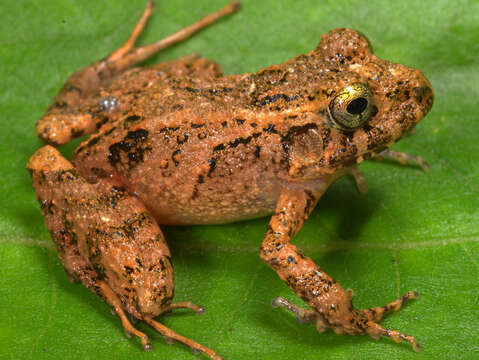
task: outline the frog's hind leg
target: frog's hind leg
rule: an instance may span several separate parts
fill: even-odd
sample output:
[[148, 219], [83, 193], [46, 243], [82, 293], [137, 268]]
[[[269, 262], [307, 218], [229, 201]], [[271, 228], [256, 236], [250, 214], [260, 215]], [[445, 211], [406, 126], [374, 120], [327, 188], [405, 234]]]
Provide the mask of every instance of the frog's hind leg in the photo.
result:
[[204, 312], [204, 308], [189, 302], [171, 303], [174, 290], [173, 268], [171, 263], [169, 250], [162, 233], [155, 220], [137, 197], [133, 196], [113, 180], [100, 186], [87, 182], [70, 163], [54, 147], [46, 146], [37, 151], [31, 158], [27, 166], [31, 173], [33, 183], [47, 227], [50, 231], [59, 256], [66, 271], [72, 279], [79, 280], [99, 297], [107, 301], [114, 311], [119, 316], [127, 336], [135, 335], [140, 339], [145, 350], [152, 348], [147, 335], [135, 328], [128, 319], [127, 314], [149, 324], [169, 341], [172, 339], [182, 343], [197, 351], [203, 352], [215, 360], [220, 360], [219, 356], [212, 350], [176, 333], [152, 318], [178, 308], [188, 308], [198, 313]]
[[[202, 19], [155, 43], [141, 47], [134, 47], [135, 43], [145, 26], [153, 8], [153, 2], [149, 1], [142, 16], [134, 28], [128, 40], [121, 46], [104, 59], [96, 62], [72, 74], [54, 99], [46, 113], [36, 124], [37, 135], [45, 142], [52, 145], [58, 145], [66, 143], [76, 137], [91, 133], [101, 126], [104, 119], [100, 116], [95, 117], [91, 111], [82, 110], [81, 105], [101, 88], [107, 86], [113, 78], [128, 69], [144, 61], [158, 52], [193, 35], [193, 34], [217, 21], [222, 17], [240, 10], [239, 2], [233, 2], [216, 12], [206, 16]], [[106, 103], [105, 106], [115, 106], [115, 103]]]
[[[56, 246], [57, 253], [61, 261], [70, 281], [81, 281], [83, 285], [89, 289], [99, 297], [106, 300], [119, 316], [126, 334], [132, 334], [139, 337], [145, 350], [151, 350], [151, 345], [147, 335], [134, 328], [128, 320], [121, 306], [121, 302], [105, 281], [101, 279], [98, 273], [92, 266], [80, 253], [78, 245], [78, 238], [69, 219], [69, 214], [61, 211], [49, 185], [49, 173], [55, 172], [58, 178], [64, 176], [71, 177], [69, 173], [74, 171], [70, 163], [61, 157], [57, 156], [57, 152], [52, 148], [46, 147], [39, 150], [36, 158], [32, 157], [28, 167], [31, 172], [38, 199], [40, 203], [43, 215], [45, 216], [45, 222], [51, 233], [52, 239]], [[55, 164], [47, 169], [43, 166], [48, 163], [48, 158], [56, 159]]]
[[115, 51], [104, 61], [108, 62], [109, 71], [116, 73], [121, 72], [135, 65], [144, 61], [158, 52], [176, 43], [183, 41], [202, 29], [216, 22], [223, 17], [238, 11], [241, 7], [237, 1], [231, 3], [214, 13], [207, 15], [202, 19], [184, 28], [169, 36], [154, 43], [144, 46], [136, 48], [134, 46], [137, 38], [143, 29], [150, 14], [153, 6], [153, 2], [149, 2], [142, 17], [135, 27], [130, 37], [120, 48]]

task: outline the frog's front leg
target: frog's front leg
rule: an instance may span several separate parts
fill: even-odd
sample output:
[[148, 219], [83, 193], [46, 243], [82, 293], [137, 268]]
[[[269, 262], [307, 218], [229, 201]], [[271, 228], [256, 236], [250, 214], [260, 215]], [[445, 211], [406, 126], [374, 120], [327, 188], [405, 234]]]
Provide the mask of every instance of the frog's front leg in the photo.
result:
[[106, 300], [120, 318], [126, 334], [139, 337], [145, 350], [151, 350], [151, 345], [147, 336], [133, 327], [127, 317], [127, 313], [151, 326], [161, 334], [168, 343], [174, 340], [182, 343], [197, 351], [203, 352], [213, 359], [217, 360], [221, 359], [214, 351], [190, 339], [182, 337], [153, 318], [177, 308], [189, 308], [200, 314], [205, 309], [189, 302], [171, 303], [174, 287], [172, 266], [168, 247], [161, 231], [156, 222], [139, 199], [131, 195], [118, 183], [104, 183], [99, 187], [86, 181], [66, 159], [54, 147], [46, 146], [39, 150], [31, 157], [28, 166], [46, 224], [50, 231], [59, 256], [69, 276], [80, 281], [101, 298]]
[[[425, 172], [429, 171], [429, 165], [421, 156], [417, 156], [409, 154], [404, 152], [400, 152], [390, 149], [386, 149], [370, 158], [370, 160], [381, 161], [384, 159], [389, 159], [394, 161], [402, 165], [413, 164], [418, 166]], [[358, 191], [362, 194], [366, 194], [368, 191], [368, 187], [367, 182], [365, 178], [359, 169], [358, 165], [354, 165], [349, 169], [348, 174], [354, 178]]]
[[292, 237], [297, 233], [313, 209], [317, 201], [327, 187], [327, 182], [319, 188], [284, 187], [279, 198], [275, 212], [271, 219], [266, 235], [260, 250], [261, 258], [275, 270], [283, 281], [313, 309], [301, 309], [281, 298], [276, 298], [272, 305], [284, 307], [295, 313], [300, 321], [314, 323], [320, 333], [330, 327], [335, 333], [360, 334], [368, 334], [374, 338], [382, 336], [390, 337], [397, 342], [402, 341], [409, 342], [415, 351], [419, 350], [419, 346], [414, 338], [396, 331], [386, 329], [377, 324], [384, 314], [392, 310], [399, 310], [404, 301], [416, 297], [416, 293], [410, 292], [401, 298], [383, 307], [359, 310], [352, 307], [352, 291], [344, 289], [309, 258], [301, 253], [291, 242]]
[[386, 149], [381, 152], [373, 157], [372, 156], [372, 160], [381, 161], [384, 159], [390, 159], [402, 165], [409, 164], [407, 163], [418, 165], [425, 172], [429, 171], [429, 165], [421, 156], [417, 156], [409, 154], [404, 152], [400, 152], [390, 149]]
[[[188, 26], [167, 37], [156, 42], [142, 47], [135, 47], [135, 42], [143, 30], [153, 10], [153, 2], [149, 1], [142, 16], [135, 26], [128, 40], [121, 46], [104, 59], [97, 61], [86, 67], [72, 74], [56, 96], [44, 116], [37, 122], [36, 127], [37, 136], [47, 143], [55, 146], [66, 143], [76, 137], [94, 132], [102, 125], [104, 120], [104, 116], [97, 116], [91, 111], [82, 110], [82, 104], [102, 87], [106, 87], [112, 80], [116, 76], [151, 57], [158, 52], [174, 44], [184, 40], [200, 30], [212, 24], [223, 17], [239, 10], [241, 5], [237, 2], [233, 2], [216, 12], [208, 15], [195, 23]], [[115, 109], [118, 105], [115, 100], [106, 98], [99, 107], [108, 110]]]

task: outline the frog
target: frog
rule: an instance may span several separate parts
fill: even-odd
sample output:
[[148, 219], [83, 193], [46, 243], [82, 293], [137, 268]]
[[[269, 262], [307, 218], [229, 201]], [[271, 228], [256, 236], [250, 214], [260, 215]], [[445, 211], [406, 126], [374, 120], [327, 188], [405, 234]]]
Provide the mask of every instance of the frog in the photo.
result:
[[[318, 46], [309, 52], [252, 73], [226, 76], [218, 63], [195, 54], [145, 67], [136, 66], [159, 52], [240, 9], [240, 2], [234, 2], [173, 34], [155, 43], [139, 47], [135, 44], [153, 11], [153, 3], [149, 2], [127, 41], [108, 56], [74, 73], [68, 79], [36, 126], [37, 134], [46, 144], [32, 155], [27, 165], [41, 210], [62, 264], [71, 280], [80, 282], [108, 304], [121, 320], [126, 336], [139, 338], [145, 351], [153, 349], [149, 337], [134, 326], [136, 321], [145, 322], [160, 334], [167, 343], [179, 342], [213, 359], [222, 359], [215, 351], [168, 328], [155, 318], [180, 308], [187, 308], [201, 315], [205, 308], [190, 301], [173, 302], [174, 282], [171, 254], [159, 225], [186, 225], [219, 224], [270, 216], [268, 228], [259, 249], [259, 255], [308, 307], [300, 307], [281, 297], [274, 298], [271, 305], [291, 311], [299, 321], [313, 324], [320, 333], [330, 329], [339, 334], [366, 334], [375, 339], [386, 336], [397, 342], [408, 342], [416, 352], [421, 348], [413, 336], [382, 327], [379, 322], [386, 313], [399, 310], [407, 301], [418, 297], [418, 292], [411, 291], [383, 306], [357, 310], [352, 304], [353, 290], [344, 288], [291, 242], [330, 185], [343, 176], [353, 176], [361, 193], [368, 189], [358, 166], [362, 161], [386, 158], [402, 163], [413, 163], [427, 170], [427, 163], [420, 157], [391, 150], [390, 146], [411, 132], [432, 107], [434, 96], [431, 84], [419, 70], [378, 58], [366, 36], [352, 29], [339, 28], [322, 35]], [[55, 148], [83, 135], [90, 135], [75, 151], [70, 162]]]

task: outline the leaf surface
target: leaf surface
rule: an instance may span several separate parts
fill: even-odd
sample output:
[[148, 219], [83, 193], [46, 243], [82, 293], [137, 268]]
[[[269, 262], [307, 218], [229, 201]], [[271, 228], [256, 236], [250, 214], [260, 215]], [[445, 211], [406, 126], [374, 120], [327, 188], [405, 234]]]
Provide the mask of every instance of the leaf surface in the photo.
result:
[[[432, 111], [418, 127], [416, 134], [394, 145], [394, 149], [422, 155], [431, 165], [431, 171], [425, 174], [413, 166], [402, 167], [389, 163], [365, 163], [361, 168], [369, 183], [369, 195], [359, 195], [350, 179], [341, 179], [330, 188], [294, 242], [346, 288], [354, 288], [356, 307], [379, 306], [410, 290], [418, 290], [423, 297], [382, 322], [386, 326], [416, 336], [424, 351], [414, 354], [408, 345], [364, 337], [317, 333], [311, 325], [298, 324], [291, 314], [270, 307], [270, 300], [279, 294], [301, 305], [300, 301], [258, 257], [258, 249], [267, 226], [267, 219], [217, 226], [164, 229], [174, 257], [177, 301], [190, 300], [205, 305], [207, 312], [202, 317], [181, 311], [161, 319], [167, 326], [214, 349], [229, 359], [442, 359], [479, 357], [479, 160], [479, 123], [477, 114], [479, 93], [479, 2], [470, 0], [380, 1], [262, 1], [244, 0], [242, 12], [159, 54], [149, 64], [195, 52], [220, 62], [228, 74], [250, 72], [309, 51], [330, 28], [351, 27], [367, 34], [378, 56], [421, 69], [431, 82], [437, 96]], [[25, 165], [30, 155], [41, 146], [33, 127], [70, 73], [108, 54], [125, 40], [143, 8], [144, 1], [93, 1], [27, 0], [0, 2], [0, 45], [0, 109], [0, 259], [0, 359], [129, 359], [134, 358], [195, 359], [183, 345], [168, 346], [144, 324], [138, 326], [153, 338], [154, 353], [144, 353], [137, 339], [126, 340], [118, 318], [110, 314], [108, 307], [81, 285], [69, 283], [57, 257], [36, 202]], [[188, 24], [219, 7], [216, 2], [183, 0], [174, 2], [158, 1], [155, 15], [139, 42], [145, 45]], [[61, 149], [69, 154], [78, 141]]]

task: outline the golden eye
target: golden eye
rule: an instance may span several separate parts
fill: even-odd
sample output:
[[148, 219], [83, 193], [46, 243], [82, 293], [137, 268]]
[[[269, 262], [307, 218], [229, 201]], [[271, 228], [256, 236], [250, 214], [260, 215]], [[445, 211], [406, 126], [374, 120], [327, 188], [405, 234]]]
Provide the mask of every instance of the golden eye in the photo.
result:
[[328, 108], [330, 116], [335, 126], [342, 130], [351, 131], [361, 126], [369, 119], [372, 106], [372, 93], [368, 86], [362, 83], [353, 83], [341, 89], [331, 101]]

